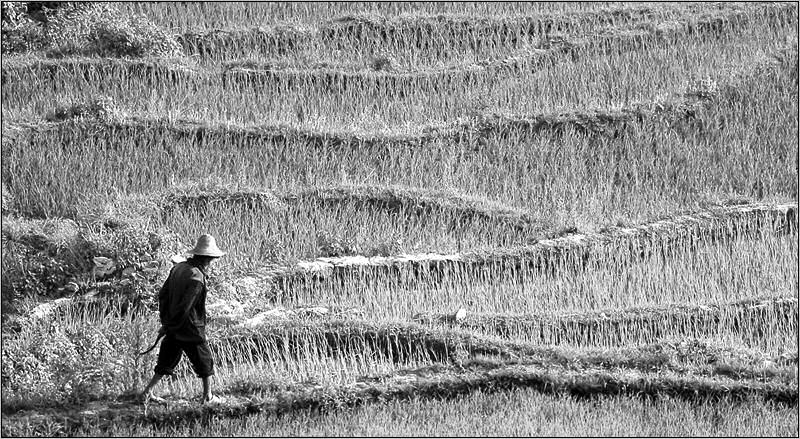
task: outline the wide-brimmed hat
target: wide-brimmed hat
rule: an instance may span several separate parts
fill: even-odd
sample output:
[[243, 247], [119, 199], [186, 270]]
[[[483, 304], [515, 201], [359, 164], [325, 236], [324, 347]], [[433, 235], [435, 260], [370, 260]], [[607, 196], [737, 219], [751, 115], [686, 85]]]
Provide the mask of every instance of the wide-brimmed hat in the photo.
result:
[[189, 254], [199, 256], [219, 257], [223, 256], [227, 253], [222, 251], [217, 247], [215, 239], [211, 234], [205, 234], [198, 237], [195, 247], [187, 252]]

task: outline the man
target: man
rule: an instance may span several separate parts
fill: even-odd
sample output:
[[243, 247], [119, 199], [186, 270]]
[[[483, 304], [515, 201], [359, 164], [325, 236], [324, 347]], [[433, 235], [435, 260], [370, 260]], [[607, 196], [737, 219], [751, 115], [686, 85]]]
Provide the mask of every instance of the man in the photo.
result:
[[212, 403], [220, 401], [211, 391], [211, 377], [214, 373], [212, 357], [207, 343], [205, 331], [206, 319], [206, 273], [212, 261], [226, 254], [217, 247], [214, 237], [207, 233], [199, 237], [194, 248], [188, 252], [192, 256], [187, 260], [174, 266], [159, 293], [159, 310], [162, 327], [159, 332], [164, 338], [161, 344], [154, 376], [141, 394], [141, 399], [145, 402], [149, 401], [164, 402], [162, 398], [155, 396], [151, 391], [165, 375], [172, 375], [181, 358], [182, 353], [186, 354], [196, 374], [203, 381], [203, 403]]

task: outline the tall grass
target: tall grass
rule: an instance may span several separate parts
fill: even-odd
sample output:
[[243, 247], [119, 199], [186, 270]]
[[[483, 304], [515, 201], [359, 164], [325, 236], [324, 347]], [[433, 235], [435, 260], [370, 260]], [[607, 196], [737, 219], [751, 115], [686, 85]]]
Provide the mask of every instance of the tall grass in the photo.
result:
[[[52, 110], [53, 100], [84, 101], [100, 94], [108, 95], [124, 105], [133, 114], [170, 114], [197, 119], [210, 119], [240, 123], [286, 123], [324, 130], [354, 128], [362, 130], [391, 132], [435, 123], [445, 123], [484, 106], [521, 114], [561, 111], [577, 108], [618, 105], [652, 100], [662, 92], [678, 91], [692, 77], [707, 77], [725, 66], [737, 65], [777, 46], [784, 39], [790, 24], [775, 24], [763, 19], [756, 19], [749, 25], [731, 32], [721, 39], [684, 38], [675, 44], [653, 44], [638, 51], [622, 53], [610, 49], [579, 50], [571, 56], [573, 60], [538, 72], [525, 71], [507, 75], [500, 81], [493, 71], [479, 75], [469, 82], [451, 81], [446, 76], [430, 83], [430, 87], [404, 89], [402, 94], [372, 87], [347, 89], [341, 92], [332, 91], [326, 84], [304, 84], [298, 89], [279, 83], [268, 84], [254, 93], [252, 87], [232, 85], [226, 88], [220, 79], [207, 84], [193, 80], [167, 81], [154, 87], [126, 74], [77, 76], [64, 72], [53, 77], [49, 88], [33, 87], [29, 81], [9, 83], [3, 90], [3, 116], [13, 120], [33, 120]], [[597, 78], [606, 78], [599, 84]]]
[[[144, 14], [162, 26], [183, 32], [188, 30], [260, 26], [281, 23], [313, 24], [352, 14], [366, 14], [392, 18], [419, 15], [436, 15], [510, 17], [526, 14], [549, 14], [580, 13], [584, 11], [590, 13], [604, 9], [600, 5], [589, 3], [545, 3], [523, 4], [504, 3], [492, 4], [466, 3], [434, 3], [418, 2], [396, 3], [374, 2], [352, 2], [354, 3], [308, 4], [297, 4], [263, 3], [255, 5], [232, 5], [225, 7], [212, 4], [143, 4], [121, 3], [117, 7]], [[609, 9], [624, 7], [626, 3], [610, 2], [602, 5]]]
[[[325, 278], [333, 279], [354, 274], [368, 277], [374, 273], [411, 271], [410, 275], [423, 273], [434, 278], [443, 272], [509, 268], [551, 274], [558, 269], [579, 270], [592, 258], [606, 260], [608, 247], [616, 252], [609, 262], [619, 265], [623, 261], [655, 255], [667, 259], [674, 249], [683, 246], [690, 249], [704, 243], [718, 244], [744, 236], [752, 236], [761, 232], [783, 234], [792, 234], [796, 228], [797, 206], [792, 203], [775, 206], [746, 204], [720, 207], [690, 214], [674, 216], [634, 227], [613, 227], [598, 233], [567, 233], [552, 239], [544, 239], [527, 246], [495, 248], [485, 252], [465, 252], [458, 254], [419, 254], [369, 258], [363, 255], [322, 258], [312, 261], [302, 261], [278, 277], [281, 281], [291, 284], [304, 278]], [[603, 256], [596, 257], [595, 252]]]
[[[237, 23], [231, 26], [215, 26], [213, 30], [198, 28], [187, 31], [184, 26], [178, 39], [186, 50], [212, 62], [244, 56], [259, 58], [277, 56], [313, 60], [326, 53], [335, 53], [338, 59], [347, 58], [378, 61], [392, 68], [425, 65], [432, 55], [438, 58], [463, 58], [501, 56], [508, 50], [532, 45], [552, 35], [578, 34], [604, 26], [622, 27], [648, 21], [669, 21], [697, 15], [721, 15], [736, 11], [752, 11], [761, 9], [750, 5], [698, 7], [686, 5], [664, 7], [652, 5], [634, 5], [629, 7], [576, 8], [572, 11], [546, 12], [553, 6], [546, 6], [538, 15], [529, 12], [473, 15], [447, 13], [443, 15], [430, 15], [421, 10], [416, 13], [388, 14], [357, 13], [338, 16], [332, 19], [305, 21], [283, 21], [264, 27], [264, 22], [253, 24]], [[172, 28], [174, 23], [162, 23]]]
[[797, 336], [796, 322], [798, 313], [797, 299], [790, 297], [748, 299], [718, 304], [673, 304], [651, 308], [634, 308], [623, 310], [610, 309], [580, 313], [535, 315], [467, 314], [463, 321], [455, 321], [452, 314], [414, 316], [419, 321], [454, 325], [483, 333], [496, 334], [506, 338], [540, 341], [545, 344], [616, 346], [649, 343], [665, 338], [695, 337], [736, 340], [749, 340], [749, 344], [765, 338], [792, 338]]
[[[657, 251], [641, 259], [635, 260], [617, 257], [622, 248], [613, 247], [587, 262], [565, 259], [561, 268], [549, 276], [511, 264], [499, 263], [486, 269], [453, 270], [436, 277], [437, 282], [426, 282], [426, 276], [376, 272], [372, 277], [362, 277], [355, 272], [351, 283], [346, 276], [339, 278], [339, 282], [298, 284], [294, 288], [280, 292], [273, 300], [279, 305], [332, 303], [363, 309], [367, 316], [377, 318], [407, 318], [419, 312], [453, 313], [462, 306], [471, 312], [530, 313], [575, 312], [594, 309], [639, 307], [673, 303], [724, 302], [772, 292], [792, 291], [797, 285], [797, 248], [794, 236], [772, 238], [765, 236], [755, 241], [741, 239], [720, 245], [706, 244], [697, 246], [677, 245], [667, 258], [662, 258]], [[243, 288], [253, 294], [269, 290]], [[568, 269], [574, 263], [580, 263], [581, 270]], [[780, 346], [789, 342], [774, 339]]]
[[[3, 151], [6, 186], [17, 195], [21, 214], [73, 216], [79, 200], [102, 204], [118, 193], [145, 193], [204, 176], [217, 177], [225, 181], [275, 189], [292, 189], [298, 186], [349, 183], [400, 184], [441, 189], [452, 188], [525, 206], [549, 216], [555, 223], [573, 222], [579, 227], [590, 221], [597, 225], [625, 218], [638, 219], [674, 211], [704, 197], [793, 195], [798, 192], [791, 170], [779, 164], [791, 161], [792, 153], [785, 136], [798, 129], [793, 93], [797, 84], [786, 83], [781, 75], [767, 76], [762, 80], [741, 85], [738, 96], [722, 100], [717, 106], [696, 115], [696, 119], [667, 130], [659, 122], [647, 123], [624, 139], [600, 139], [573, 133], [556, 136], [512, 132], [492, 134], [475, 146], [469, 137], [455, 143], [433, 141], [422, 149], [375, 144], [345, 151], [333, 146], [298, 143], [299, 139], [270, 142], [249, 136], [218, 138], [199, 135], [188, 139], [156, 124], [149, 129], [112, 126], [98, 132], [95, 124], [73, 123], [56, 130], [21, 134]], [[118, 160], [107, 160], [106, 151], [116, 151]], [[196, 156], [190, 167], [179, 157]], [[46, 163], [70, 163], [62, 167], [46, 167]]]
[[[304, 188], [292, 191], [271, 193], [262, 196], [255, 192], [201, 193], [190, 195], [167, 195], [159, 221], [176, 230], [184, 231], [190, 236], [210, 227], [236, 227], [244, 233], [226, 238], [226, 243], [232, 251], [239, 254], [234, 260], [249, 260], [250, 266], [257, 266], [259, 261], [277, 262], [321, 256], [368, 255], [391, 255], [407, 252], [483, 247], [500, 244], [514, 245], [542, 237], [553, 227], [517, 207], [450, 191], [434, 191], [394, 186], [343, 185], [331, 187]], [[229, 211], [240, 211], [241, 216], [231, 217]], [[254, 242], [253, 237], [262, 237]]]
[[[104, 97], [66, 107], [58, 107], [47, 117], [48, 121], [57, 122], [80, 118], [99, 119], [99, 129], [106, 128], [104, 124], [115, 124], [134, 129], [145, 129], [150, 125], [166, 125], [178, 134], [192, 138], [224, 136], [244, 136], [254, 141], [269, 143], [292, 139], [299, 140], [321, 148], [327, 145], [342, 148], [373, 147], [381, 144], [387, 148], [422, 147], [436, 139], [458, 141], [468, 138], [474, 142], [479, 142], [489, 134], [521, 131], [530, 134], [545, 132], [562, 133], [571, 129], [579, 134], [621, 136], [637, 124], [652, 119], [664, 119], [673, 127], [695, 118], [698, 111], [726, 100], [741, 98], [739, 89], [753, 81], [762, 81], [764, 76], [785, 74], [790, 80], [796, 76], [797, 44], [788, 44], [770, 53], [756, 58], [746, 65], [716, 73], [715, 78], [693, 79], [678, 93], [652, 101], [636, 103], [622, 108], [586, 109], [562, 113], [526, 115], [490, 112], [477, 113], [464, 120], [458, 119], [445, 125], [431, 125], [419, 127], [417, 135], [400, 135], [362, 134], [351, 132], [329, 132], [299, 129], [286, 125], [241, 126], [186, 119], [173, 120], [168, 118], [128, 116], [114, 101]], [[151, 75], [150, 80], [160, 77], [171, 82], [183, 75], [189, 78], [213, 76], [216, 72], [202, 69], [196, 70], [180, 64], [135, 60], [101, 60], [88, 58], [68, 60], [23, 59], [9, 61], [3, 65], [3, 76], [10, 81], [24, 81], [28, 75], [55, 75], [62, 68], [77, 74], [95, 74], [97, 69], [110, 69], [103, 74], [118, 68], [130, 70], [131, 74], [145, 74], [149, 71], [163, 71], [167, 73]], [[35, 129], [39, 130], [58, 129], [57, 125], [18, 122], [8, 125], [13, 130]], [[115, 118], [85, 110], [86, 105], [113, 107]]]

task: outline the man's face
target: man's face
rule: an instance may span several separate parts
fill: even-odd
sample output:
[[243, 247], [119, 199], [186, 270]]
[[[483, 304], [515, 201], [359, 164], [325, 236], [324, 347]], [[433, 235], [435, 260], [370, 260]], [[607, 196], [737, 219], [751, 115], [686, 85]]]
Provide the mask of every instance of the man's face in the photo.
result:
[[207, 269], [209, 269], [211, 268], [213, 264], [218, 258], [215, 258], [211, 257], [213, 258], [208, 258], [206, 266]]

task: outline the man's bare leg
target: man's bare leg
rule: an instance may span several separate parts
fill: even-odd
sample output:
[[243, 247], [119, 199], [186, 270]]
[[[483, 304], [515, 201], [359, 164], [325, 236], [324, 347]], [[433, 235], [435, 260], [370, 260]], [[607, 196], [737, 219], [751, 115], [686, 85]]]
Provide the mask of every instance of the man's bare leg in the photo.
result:
[[212, 401], [215, 397], [211, 391], [211, 386], [212, 376], [202, 377], [203, 389], [203, 397], [202, 401], [204, 403]]
[[145, 401], [153, 400], [157, 402], [163, 401], [163, 399], [156, 396], [152, 394], [152, 390], [160, 381], [163, 377], [163, 375], [155, 373], [150, 381], [142, 392], [140, 398]]

